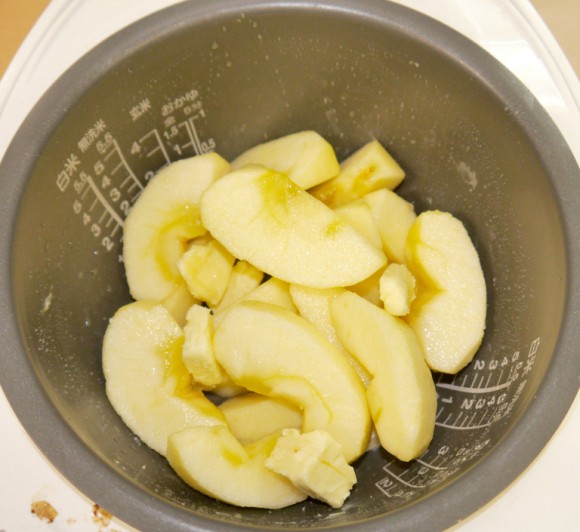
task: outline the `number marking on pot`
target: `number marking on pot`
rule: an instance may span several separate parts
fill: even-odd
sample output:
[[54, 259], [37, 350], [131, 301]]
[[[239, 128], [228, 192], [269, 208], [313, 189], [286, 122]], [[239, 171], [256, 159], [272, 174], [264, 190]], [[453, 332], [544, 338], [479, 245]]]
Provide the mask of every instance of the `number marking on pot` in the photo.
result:
[[[489, 431], [494, 424], [509, 415], [517, 405], [527, 384], [527, 376], [535, 363], [541, 340], [538, 336], [529, 343], [527, 353], [516, 351], [509, 355], [495, 356], [489, 359], [478, 358], [464, 371], [455, 376], [439, 375], [436, 380], [438, 396], [438, 409], [433, 443], [421, 457], [409, 463], [403, 463], [393, 458], [382, 468], [387, 475], [374, 484], [386, 497], [409, 500], [419, 497], [424, 490], [432, 488], [444, 482], [461, 469], [465, 463], [477, 459], [489, 447], [491, 440]], [[456, 434], [470, 432], [469, 438], [458, 438]]]

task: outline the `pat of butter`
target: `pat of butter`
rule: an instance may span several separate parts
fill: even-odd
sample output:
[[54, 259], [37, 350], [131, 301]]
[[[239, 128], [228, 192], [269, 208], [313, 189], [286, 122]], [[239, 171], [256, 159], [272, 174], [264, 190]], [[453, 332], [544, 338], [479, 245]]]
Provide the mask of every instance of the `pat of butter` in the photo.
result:
[[346, 462], [341, 446], [328, 432], [321, 430], [315, 430], [302, 434], [296, 429], [285, 429], [265, 464], [271, 470], [286, 477], [297, 487], [312, 497], [325, 502], [334, 508], [340, 508], [348, 496], [352, 487], [356, 482], [355, 470]]

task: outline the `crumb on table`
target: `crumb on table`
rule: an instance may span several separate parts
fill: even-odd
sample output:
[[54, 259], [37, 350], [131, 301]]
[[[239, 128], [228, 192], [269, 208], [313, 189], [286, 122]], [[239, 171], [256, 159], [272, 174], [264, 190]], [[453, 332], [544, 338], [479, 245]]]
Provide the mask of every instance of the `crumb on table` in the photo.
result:
[[52, 523], [58, 514], [55, 508], [47, 501], [42, 500], [32, 502], [31, 507], [31, 513], [35, 514], [38, 518], [42, 520], [46, 520], [48, 523]]

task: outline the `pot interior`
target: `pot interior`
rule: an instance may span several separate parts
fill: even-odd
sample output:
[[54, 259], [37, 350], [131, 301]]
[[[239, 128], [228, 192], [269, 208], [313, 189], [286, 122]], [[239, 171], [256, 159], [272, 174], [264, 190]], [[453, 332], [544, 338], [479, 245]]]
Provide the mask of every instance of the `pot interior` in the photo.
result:
[[[13, 244], [13, 294], [26, 355], [50, 403], [78, 439], [120, 483], [106, 486], [97, 479], [90, 495], [97, 498], [121, 489], [138, 494], [121, 508], [108, 507], [129, 523], [140, 523], [149, 503], [157, 520], [204, 525], [206, 517], [216, 526], [309, 527], [353, 524], [415, 508], [473, 471], [500, 447], [541, 386], [555, 352], [566, 299], [566, 253], [559, 203], [541, 153], [542, 131], [533, 140], [522, 114], [531, 110], [530, 95], [482, 51], [436, 23], [402, 8], [372, 1], [315, 5], [304, 3], [237, 7], [242, 3], [188, 4], [142, 21], [95, 50], [61, 80], [42, 106], [49, 116], [21, 204]], [[464, 222], [480, 254], [487, 282], [489, 304], [486, 337], [474, 361], [455, 377], [437, 375], [438, 411], [435, 437], [424, 457], [405, 465], [381, 449], [367, 453], [356, 465], [358, 482], [343, 508], [336, 510], [312, 501], [275, 512], [237, 508], [209, 499], [186, 486], [162, 458], [145, 446], [126, 427], [107, 401], [101, 365], [102, 338], [109, 319], [118, 307], [130, 301], [121, 261], [123, 221], [132, 203], [157, 169], [172, 161], [213, 150], [230, 159], [259, 142], [304, 129], [315, 129], [334, 145], [340, 160], [374, 137], [386, 147], [408, 173], [399, 193], [415, 205], [417, 212], [432, 208], [450, 211]], [[481, 74], [494, 72], [493, 80]]]

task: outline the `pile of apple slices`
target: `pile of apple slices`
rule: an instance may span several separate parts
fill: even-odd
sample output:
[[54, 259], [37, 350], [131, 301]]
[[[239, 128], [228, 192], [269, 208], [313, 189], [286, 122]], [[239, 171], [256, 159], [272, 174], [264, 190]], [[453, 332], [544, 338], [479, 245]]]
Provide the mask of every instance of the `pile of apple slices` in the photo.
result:
[[486, 289], [479, 257], [462, 223], [448, 213], [430, 210], [417, 216], [412, 205], [393, 192], [403, 179], [405, 173], [377, 141], [369, 142], [339, 165], [330, 143], [311, 130], [284, 137], [252, 148], [230, 164], [215, 152], [174, 163], [157, 172], [132, 208], [124, 225], [124, 261], [130, 291], [135, 301], [119, 309], [109, 323], [103, 344], [103, 363], [108, 399], [129, 428], [154, 450], [163, 455], [186, 482], [203, 493], [234, 505], [276, 509], [313, 497], [340, 508], [357, 479], [351, 464], [367, 451], [372, 434], [377, 436], [381, 446], [403, 462], [415, 459], [426, 450], [433, 436], [437, 398], [431, 371], [454, 373], [469, 363], [481, 343], [485, 327]]

